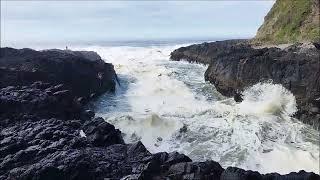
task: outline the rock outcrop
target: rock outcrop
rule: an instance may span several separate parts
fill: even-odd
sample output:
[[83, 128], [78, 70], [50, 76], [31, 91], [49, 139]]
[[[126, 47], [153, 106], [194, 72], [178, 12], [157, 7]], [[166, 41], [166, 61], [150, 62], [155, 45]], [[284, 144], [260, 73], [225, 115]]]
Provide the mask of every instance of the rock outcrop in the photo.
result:
[[182, 47], [175, 50], [171, 53], [170, 58], [173, 60], [178, 61], [183, 60], [191, 62], [196, 62], [204, 64], [209, 64], [211, 63], [213, 59], [217, 59], [221, 57], [230, 56], [236, 56], [243, 57], [247, 56], [251, 53], [246, 51], [250, 48], [250, 46], [247, 40], [227, 40], [225, 41], [218, 41], [214, 43], [208, 43], [196, 44], [185, 47]]
[[0, 101], [1, 105], [0, 122], [0, 180], [7, 180], [15, 179], [20, 180], [30, 179], [45, 180], [58, 180], [62, 179], [75, 180], [132, 179], [196, 179], [225, 180], [250, 179], [265, 180], [270, 179], [315, 180], [320, 178], [314, 173], [302, 171], [285, 175], [280, 175], [275, 173], [263, 175], [259, 173], [232, 167], [224, 169], [215, 161], [197, 162], [192, 162], [190, 158], [182, 154], [175, 152], [168, 153], [164, 152], [153, 154], [148, 151], [141, 142], [130, 144], [125, 144], [121, 136], [121, 132], [101, 118], [94, 118], [94, 112], [85, 109], [75, 101], [75, 94], [62, 86], [53, 86], [47, 83], [37, 82], [27, 86], [13, 86], [0, 89]]
[[37, 51], [30, 49], [1, 48], [0, 53], [0, 88], [11, 86], [29, 85], [37, 81], [48, 83], [55, 85], [62, 84], [69, 90], [72, 90], [75, 96], [87, 98], [91, 96], [98, 95], [108, 91], [115, 91], [116, 75], [112, 64], [106, 63], [102, 60], [98, 54], [94, 52], [62, 50], [53, 50]]
[[279, 83], [292, 92], [296, 96], [299, 112], [298, 110], [297, 117], [304, 122], [314, 126], [317, 129], [319, 129], [320, 115], [320, 67], [319, 52], [320, 54], [319, 44], [315, 43], [303, 44], [297, 44], [290, 46], [285, 49], [273, 48], [254, 48], [246, 41], [219, 41], [221, 42], [206, 43], [179, 48], [171, 53], [171, 60], [182, 60], [193, 61], [210, 65], [205, 73], [205, 79], [213, 83], [218, 91], [225, 96], [238, 96], [237, 93], [252, 85], [264, 80], [273, 80], [274, 83]]

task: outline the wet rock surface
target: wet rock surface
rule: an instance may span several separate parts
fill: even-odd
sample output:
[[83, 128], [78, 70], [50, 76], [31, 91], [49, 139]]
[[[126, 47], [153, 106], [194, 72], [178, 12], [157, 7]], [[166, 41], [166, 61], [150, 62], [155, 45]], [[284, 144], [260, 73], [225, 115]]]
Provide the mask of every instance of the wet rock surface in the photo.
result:
[[180, 48], [171, 53], [171, 60], [182, 60], [193, 61], [210, 65], [205, 73], [205, 80], [209, 81], [214, 84], [217, 90], [222, 94], [226, 96], [234, 96], [236, 101], [241, 101], [241, 97], [238, 93], [259, 82], [271, 80], [275, 83], [281, 84], [293, 93], [296, 98], [298, 106], [298, 110], [297, 117], [304, 122], [311, 125], [319, 130], [320, 122], [320, 113], [319, 109], [320, 105], [319, 101], [320, 97], [320, 62], [319, 55], [320, 51], [318, 43], [300, 44], [302, 43], [295, 44], [283, 49], [274, 47], [268, 48], [254, 48], [244, 40], [233, 40], [229, 41], [221, 41], [210, 43], [206, 43]]

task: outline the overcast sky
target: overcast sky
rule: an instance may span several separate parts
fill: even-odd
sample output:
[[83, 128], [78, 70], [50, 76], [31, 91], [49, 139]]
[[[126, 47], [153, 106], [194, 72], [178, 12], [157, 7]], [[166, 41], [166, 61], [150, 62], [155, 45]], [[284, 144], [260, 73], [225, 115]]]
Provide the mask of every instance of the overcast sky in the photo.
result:
[[274, 1], [265, 1], [260, 0], [256, 1], [158, 1], [154, 2], [148, 1], [54, 1], [1, 1], [1, 39], [2, 45], [9, 45], [13, 43], [34, 42], [63, 42], [80, 41], [84, 42], [124, 40], [131, 40], [140, 39], [144, 40], [161, 39], [180, 39], [185, 38], [189, 39], [206, 38], [220, 38], [251, 37], [255, 35], [257, 29], [262, 23], [264, 17], [273, 5]]

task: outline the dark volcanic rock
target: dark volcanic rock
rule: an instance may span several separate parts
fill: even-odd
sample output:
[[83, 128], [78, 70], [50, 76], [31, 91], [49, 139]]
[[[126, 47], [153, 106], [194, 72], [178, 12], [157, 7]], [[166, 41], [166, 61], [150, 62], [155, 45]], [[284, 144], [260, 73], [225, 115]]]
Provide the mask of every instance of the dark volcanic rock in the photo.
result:
[[96, 52], [92, 51], [76, 51], [66, 50], [54, 49], [51, 49], [47, 50], [43, 50], [46, 52], [56, 52], [65, 54], [69, 54], [80, 57], [93, 61], [95, 61], [103, 63], [103, 60], [102, 62], [101, 58]]
[[250, 47], [250, 46], [247, 42], [247, 40], [228, 40], [226, 41], [219, 41], [212, 43], [206, 43], [191, 45], [187, 47], [182, 47], [173, 51], [171, 54], [171, 59], [176, 61], [185, 60], [191, 62], [196, 62], [205, 64], [209, 64], [211, 63], [213, 59], [231, 55], [244, 57], [248, 55], [248, 53], [244, 50]]
[[124, 142], [121, 136], [121, 132], [118, 130], [114, 130], [115, 128], [114, 126], [106, 122], [105, 122], [103, 118], [95, 118], [91, 120], [86, 122], [83, 127], [83, 130], [86, 135], [88, 141], [92, 143], [95, 146], [108, 146], [112, 144], [123, 144]]
[[212, 161], [208, 161], [204, 162], [184, 162], [172, 165], [169, 169], [167, 173], [168, 177], [174, 179], [220, 179], [220, 175], [224, 170], [219, 164], [219, 163]]
[[[75, 102], [73, 93], [68, 90], [63, 90], [63, 86], [53, 86], [38, 82], [30, 86], [22, 87], [8, 87], [0, 90], [0, 100], [1, 104], [0, 123], [0, 179], [102, 179], [106, 177], [120, 178], [131, 173], [131, 167], [140, 163], [145, 156], [137, 156], [127, 153], [129, 146], [124, 144], [119, 130], [115, 129], [113, 125], [107, 123], [101, 118], [97, 118], [93, 119], [89, 116], [82, 117], [85, 113], [81, 112], [83, 108]], [[80, 130], [85, 131], [86, 137], [80, 137]], [[146, 152], [140, 148], [133, 152], [138, 154], [140, 150]]]
[[229, 167], [224, 171], [223, 171], [221, 175], [220, 180], [316, 180], [320, 178], [319, 175], [313, 174], [315, 173], [310, 173], [303, 171], [299, 171], [298, 173], [294, 172], [285, 175], [281, 175], [276, 173], [272, 173], [263, 175], [258, 172], [254, 171], [246, 171], [242, 169], [234, 167]]
[[[5, 88], [0, 89], [0, 117], [12, 119], [30, 115], [35, 115], [39, 117], [44, 117], [49, 118], [53, 117], [64, 118], [79, 118], [81, 114], [82, 108], [75, 100], [75, 95], [68, 90], [64, 89], [63, 85], [55, 86], [50, 86], [49, 84], [40, 82], [36, 82], [28, 86], [23, 86], [19, 87], [9, 86]], [[0, 122], [1, 125], [4, 122]]]
[[171, 53], [172, 60], [183, 60], [194, 61], [210, 65], [205, 73], [205, 79], [213, 83], [218, 91], [224, 95], [229, 96], [234, 96], [237, 101], [241, 100], [239, 93], [245, 88], [265, 80], [273, 80], [273, 83], [277, 83], [281, 84], [292, 92], [296, 96], [299, 111], [297, 115], [303, 122], [310, 124], [319, 130], [320, 112], [320, 64], [319, 55], [320, 51], [316, 43], [312, 44], [295, 44], [283, 50], [276, 48], [267, 48], [257, 49], [253, 48], [247, 43], [240, 43], [236, 41], [220, 41], [222, 42], [206, 43], [180, 48]]
[[116, 75], [112, 64], [104, 63], [100, 56], [94, 52], [61, 50], [53, 50], [37, 51], [30, 49], [1, 48], [0, 55], [0, 87], [23, 85], [29, 85], [36, 81], [40, 81], [53, 84], [64, 84], [68, 90], [72, 90], [75, 95], [88, 97], [92, 94], [100, 94], [107, 91], [113, 91], [115, 88]]

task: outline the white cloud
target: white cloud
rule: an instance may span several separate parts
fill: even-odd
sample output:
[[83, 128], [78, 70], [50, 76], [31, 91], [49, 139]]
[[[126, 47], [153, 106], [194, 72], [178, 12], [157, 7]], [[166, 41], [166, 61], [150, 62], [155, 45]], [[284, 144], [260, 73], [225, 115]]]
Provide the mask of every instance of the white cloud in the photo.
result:
[[172, 38], [195, 37], [236, 36], [252, 36], [262, 22], [263, 18], [271, 7], [274, 1], [163, 1], [158, 1], [154, 2], [146, 1], [40, 1], [1, 1], [1, 32], [2, 41], [8, 42], [19, 41], [63, 41], [84, 40], [88, 39], [93, 41], [98, 40], [105, 40], [147, 38]]

